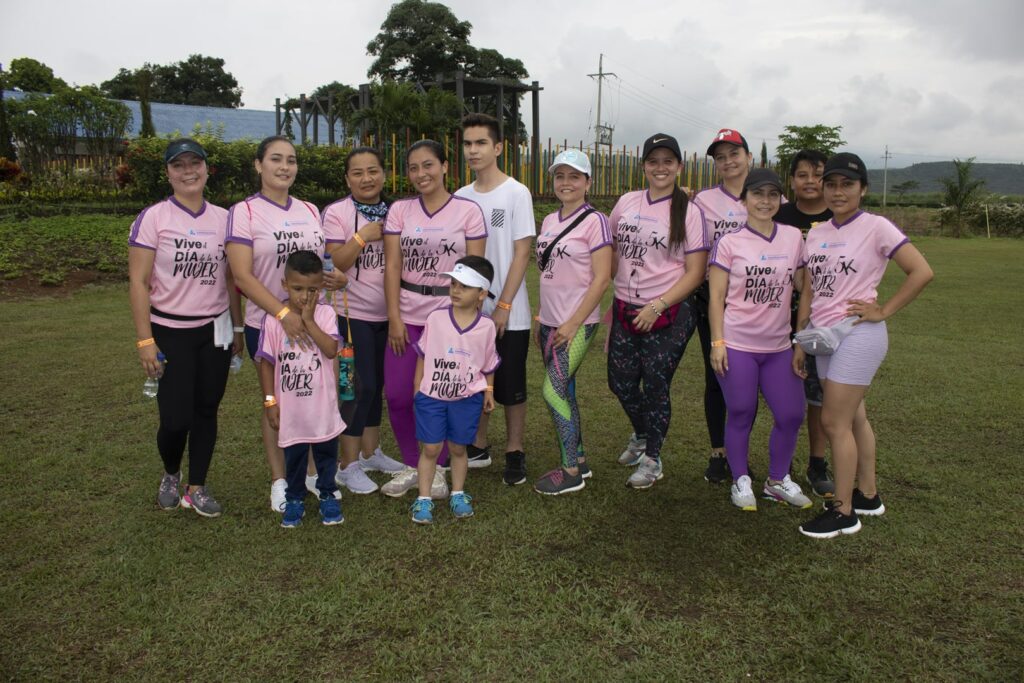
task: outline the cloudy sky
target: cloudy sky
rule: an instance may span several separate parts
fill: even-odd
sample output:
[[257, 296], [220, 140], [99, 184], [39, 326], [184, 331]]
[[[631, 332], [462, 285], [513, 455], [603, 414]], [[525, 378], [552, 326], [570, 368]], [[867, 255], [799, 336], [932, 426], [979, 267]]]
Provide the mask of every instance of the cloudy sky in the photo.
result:
[[[719, 127], [735, 127], [744, 133], [755, 150], [765, 139], [771, 152], [784, 125], [841, 124], [848, 149], [862, 155], [869, 167], [879, 167], [886, 144], [893, 156], [890, 166], [976, 155], [979, 161], [1024, 162], [1024, 7], [1020, 0], [979, 0], [970, 4], [954, 0], [849, 0], [843, 3], [730, 1], [693, 3], [680, 0], [516, 0], [512, 2], [448, 0], [456, 16], [473, 24], [471, 43], [520, 59], [541, 86], [541, 138], [591, 140], [596, 114], [597, 84], [585, 74], [596, 72], [600, 53], [605, 55], [604, 69], [618, 75], [605, 80], [601, 119], [615, 127], [614, 144], [636, 145], [653, 132], [673, 133], [687, 151], [702, 151]], [[101, 3], [62, 0], [0, 1], [0, 62], [27, 55], [47, 63], [66, 81], [79, 84], [97, 83], [114, 75], [118, 68], [179, 61], [196, 52], [222, 58], [242, 87], [246, 108], [272, 109], [275, 97], [293, 96], [334, 80], [354, 85], [364, 82], [371, 61], [364, 49], [384, 20], [390, 3], [325, 0], [180, 0], [170, 3], [145, 0], [105, 0]]]

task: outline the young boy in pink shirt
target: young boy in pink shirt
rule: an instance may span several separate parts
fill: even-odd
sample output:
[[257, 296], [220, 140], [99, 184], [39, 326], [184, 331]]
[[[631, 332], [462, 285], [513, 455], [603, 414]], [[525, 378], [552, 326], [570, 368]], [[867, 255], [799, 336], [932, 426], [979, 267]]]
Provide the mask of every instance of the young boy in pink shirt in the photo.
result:
[[452, 488], [449, 505], [456, 519], [473, 516], [470, 496], [464, 492], [468, 466], [467, 447], [475, 438], [481, 413], [489, 413], [494, 409], [493, 374], [500, 363], [495, 344], [496, 333], [493, 321], [480, 311], [494, 275], [491, 263], [481, 256], [467, 256], [458, 260], [452, 270], [443, 274], [451, 278], [450, 293], [451, 305], [434, 310], [427, 316], [422, 334], [412, 346], [418, 356], [414, 378], [416, 436], [421, 445], [418, 467], [418, 497], [411, 509], [411, 519], [418, 524], [429, 524], [433, 522], [431, 490], [438, 458], [447, 440], [452, 474]]
[[265, 395], [264, 406], [269, 424], [278, 432], [278, 444], [284, 451], [287, 484], [285, 508], [281, 526], [288, 529], [298, 526], [304, 514], [305, 482], [307, 455], [311, 449], [316, 468], [321, 520], [324, 525], [335, 525], [344, 522], [339, 499], [335, 498], [338, 443], [338, 436], [346, 427], [339, 414], [334, 358], [338, 355], [339, 336], [336, 317], [332, 307], [318, 302], [324, 279], [322, 261], [317, 253], [303, 250], [292, 253], [287, 259], [282, 286], [288, 297], [284, 311], [300, 316], [304, 330], [312, 342], [289, 338], [281, 326], [281, 314], [264, 317], [257, 353], [261, 385]]

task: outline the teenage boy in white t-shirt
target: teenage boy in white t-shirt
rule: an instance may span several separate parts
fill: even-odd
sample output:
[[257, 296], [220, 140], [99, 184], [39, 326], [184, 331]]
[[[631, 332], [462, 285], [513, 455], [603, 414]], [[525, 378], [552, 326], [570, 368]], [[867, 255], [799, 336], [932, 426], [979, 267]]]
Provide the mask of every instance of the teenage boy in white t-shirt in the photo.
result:
[[[529, 300], [524, 280], [536, 231], [531, 194], [529, 189], [503, 172], [497, 164], [503, 149], [498, 119], [485, 114], [476, 113], [466, 116], [462, 121], [464, 153], [468, 164], [475, 174], [475, 182], [458, 190], [455, 195], [473, 200], [482, 208], [487, 224], [486, 258], [493, 264], [495, 275], [482, 311], [493, 319], [497, 335], [496, 346], [502, 362], [494, 377], [494, 398], [504, 409], [507, 437], [503, 481], [509, 485], [523, 484], [527, 478], [523, 440], [526, 418], [526, 361], [530, 340], [531, 321]], [[485, 412], [481, 416], [475, 442], [468, 446], [470, 468], [489, 466], [491, 462], [487, 435], [489, 416]]]

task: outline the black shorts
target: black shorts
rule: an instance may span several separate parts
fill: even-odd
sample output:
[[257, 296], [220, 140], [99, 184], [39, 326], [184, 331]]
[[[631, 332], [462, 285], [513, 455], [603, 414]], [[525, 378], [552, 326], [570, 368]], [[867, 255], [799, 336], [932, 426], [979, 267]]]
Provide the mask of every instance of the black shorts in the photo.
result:
[[494, 400], [503, 406], [523, 404], [527, 399], [526, 368], [527, 356], [531, 339], [531, 330], [506, 330], [502, 336], [496, 340], [496, 346], [501, 362], [494, 374]]

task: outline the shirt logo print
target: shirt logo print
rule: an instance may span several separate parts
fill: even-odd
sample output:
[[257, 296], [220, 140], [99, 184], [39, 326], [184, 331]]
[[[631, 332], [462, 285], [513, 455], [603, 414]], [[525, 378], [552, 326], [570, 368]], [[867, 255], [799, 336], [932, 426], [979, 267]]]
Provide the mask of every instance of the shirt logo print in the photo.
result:
[[492, 209], [491, 216], [491, 226], [495, 228], [503, 228], [505, 220], [505, 209]]

